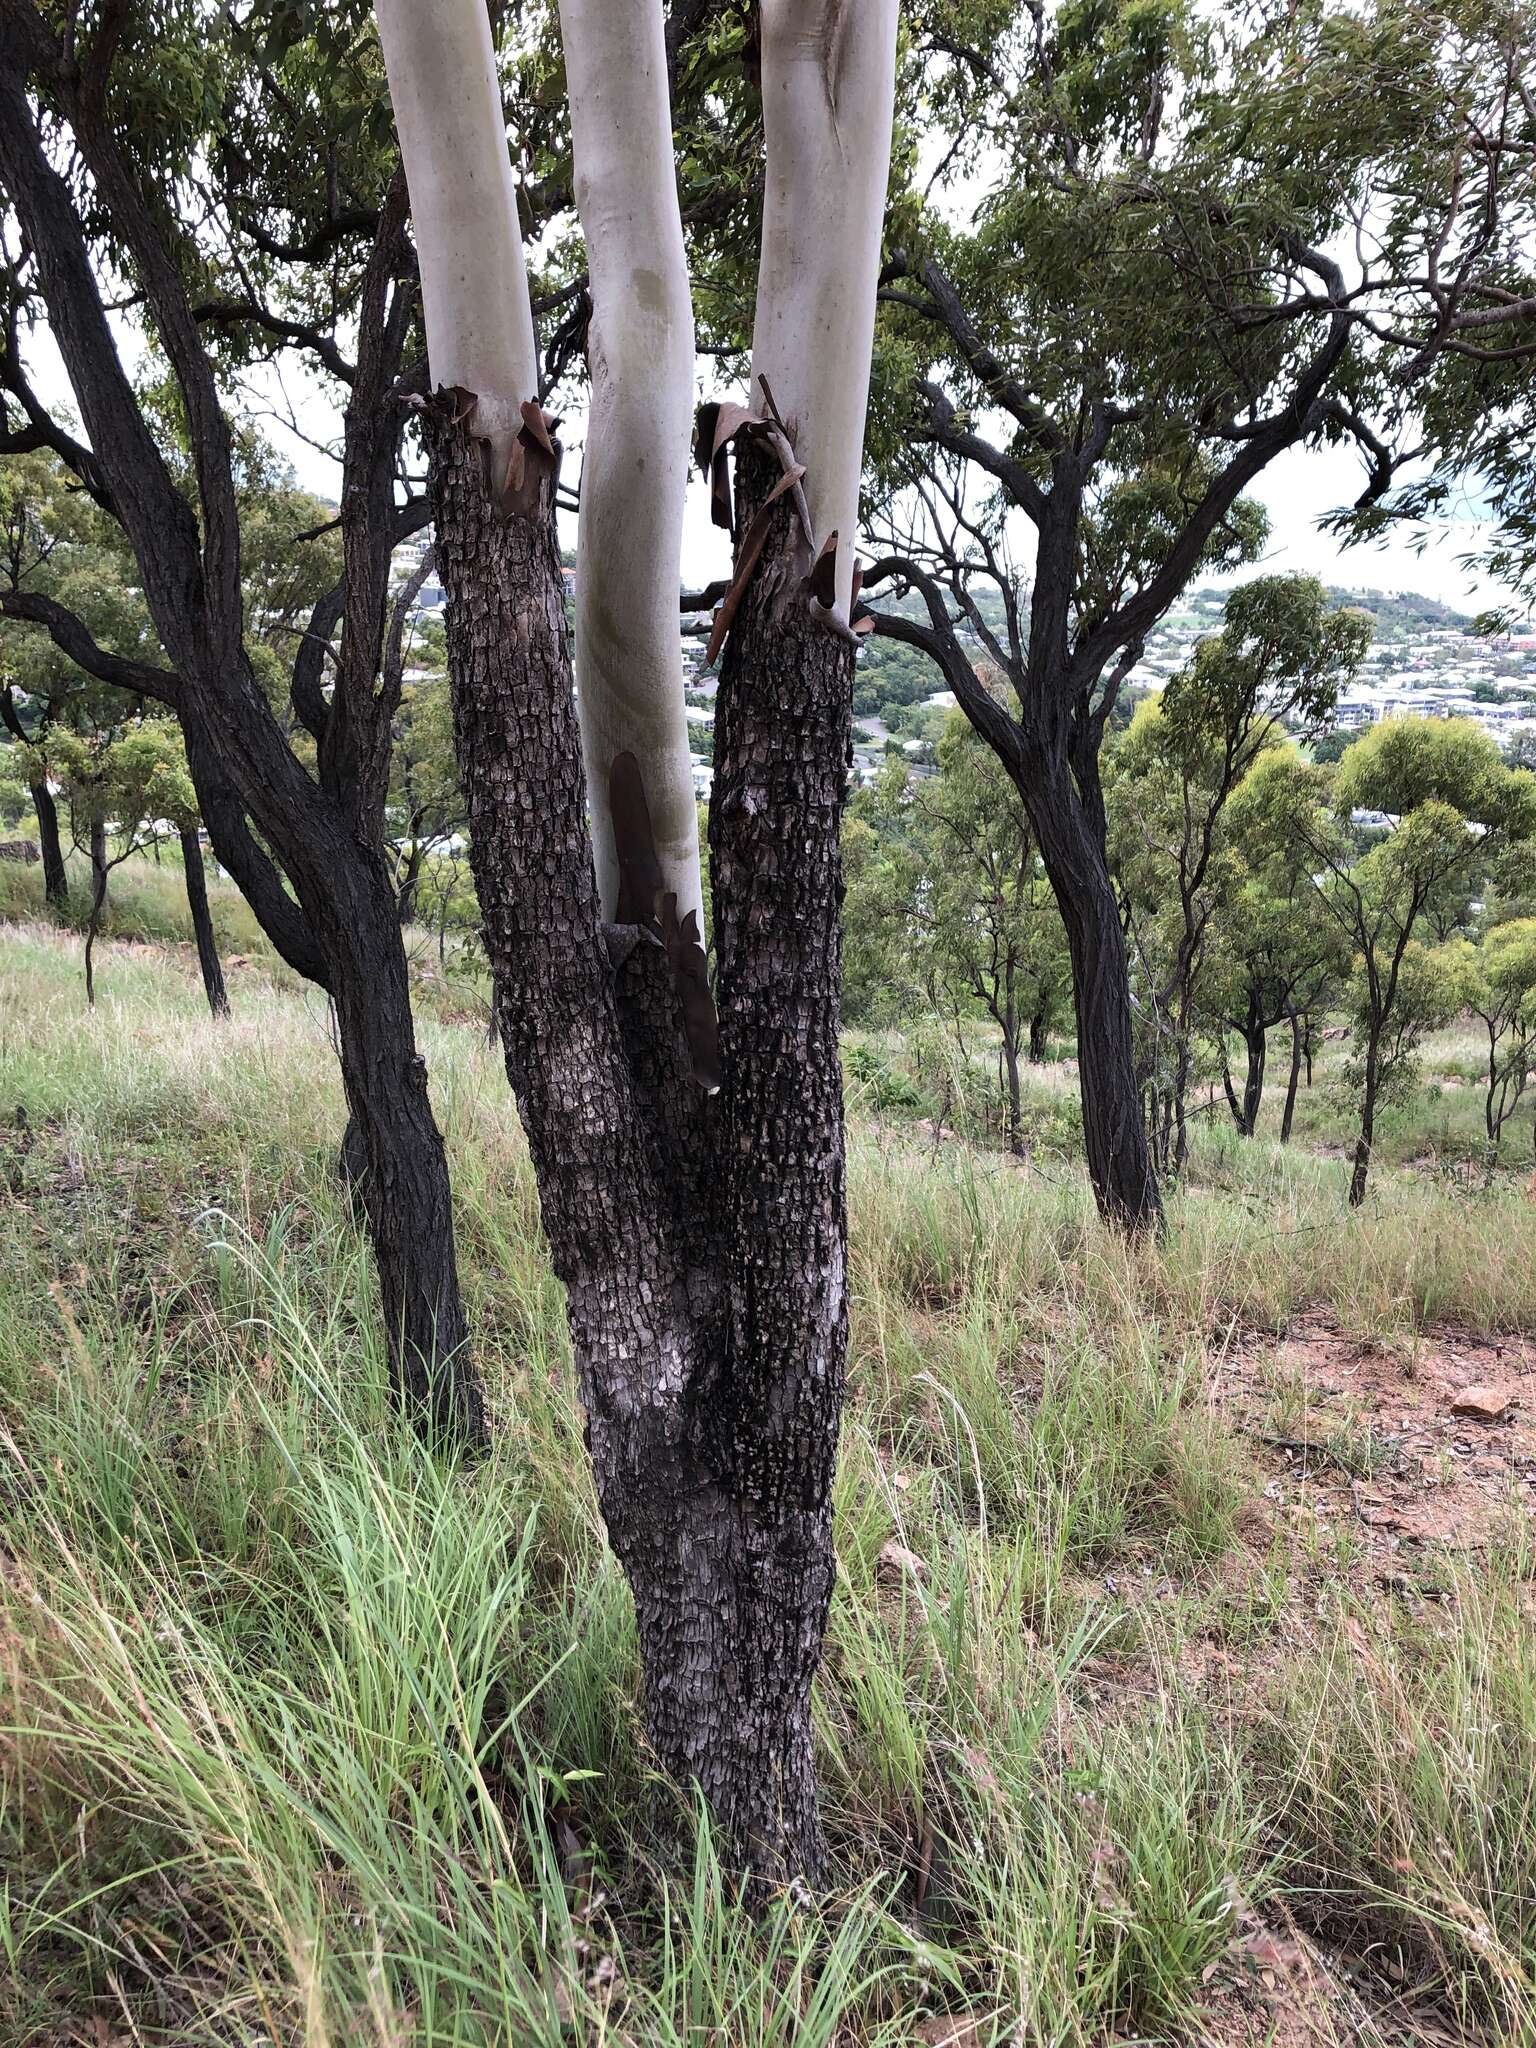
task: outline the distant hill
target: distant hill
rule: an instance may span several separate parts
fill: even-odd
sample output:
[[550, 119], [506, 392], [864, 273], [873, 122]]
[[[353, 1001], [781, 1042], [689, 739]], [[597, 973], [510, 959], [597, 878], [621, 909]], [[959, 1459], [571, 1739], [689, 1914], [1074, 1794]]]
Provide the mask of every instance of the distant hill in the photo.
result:
[[[1378, 640], [1391, 640], [1437, 630], [1470, 631], [1475, 623], [1474, 615], [1461, 612], [1427, 595], [1411, 592], [1389, 593], [1373, 589], [1352, 589], [1329, 585], [1327, 594], [1334, 603], [1346, 605], [1369, 613], [1374, 618]], [[1189, 609], [1224, 611], [1226, 592], [1207, 586], [1194, 593], [1188, 601]]]

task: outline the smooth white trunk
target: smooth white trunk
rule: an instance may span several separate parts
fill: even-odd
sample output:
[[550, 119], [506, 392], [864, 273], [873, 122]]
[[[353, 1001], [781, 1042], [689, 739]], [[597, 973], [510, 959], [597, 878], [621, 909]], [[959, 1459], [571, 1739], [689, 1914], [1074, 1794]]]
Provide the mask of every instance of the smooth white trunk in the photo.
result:
[[478, 397], [477, 426], [492, 442], [499, 484], [521, 424], [520, 405], [538, 397], [537, 354], [516, 199], [486, 0], [376, 0], [376, 16], [409, 191], [421, 279], [429, 369], [434, 386], [462, 386]]
[[702, 909], [697, 817], [685, 708], [677, 599], [693, 398], [694, 324], [676, 182], [661, 0], [559, 0], [572, 126], [576, 200], [587, 251], [593, 312], [587, 342], [592, 401], [582, 473], [576, 601], [576, 671], [597, 873], [605, 914], [613, 915], [619, 884], [607, 790], [613, 759], [627, 750], [639, 763], [665, 887], [677, 893], [679, 916]]
[[850, 603], [884, 211], [891, 149], [898, 0], [762, 0], [762, 91], [767, 148], [767, 176], [753, 347], [753, 404], [760, 403], [759, 378], [766, 377], [806, 471], [804, 487], [818, 548], [834, 530], [839, 534], [836, 586], [839, 612], [846, 621]]

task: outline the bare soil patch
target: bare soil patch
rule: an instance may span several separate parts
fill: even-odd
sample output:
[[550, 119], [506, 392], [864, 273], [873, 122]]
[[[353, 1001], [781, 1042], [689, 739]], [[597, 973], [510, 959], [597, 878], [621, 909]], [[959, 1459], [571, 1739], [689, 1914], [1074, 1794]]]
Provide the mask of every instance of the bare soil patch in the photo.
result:
[[1281, 1342], [1252, 1340], [1231, 1351], [1217, 1369], [1211, 1393], [1216, 1405], [1256, 1446], [1269, 1477], [1263, 1492], [1273, 1514], [1300, 1513], [1354, 1526], [1377, 1580], [1399, 1590], [1425, 1558], [1441, 1551], [1471, 1552], [1507, 1536], [1520, 1519], [1536, 1517], [1536, 1346], [1523, 1337], [1493, 1338], [1446, 1330], [1401, 1343], [1375, 1344], [1345, 1335], [1325, 1310], [1297, 1317]]

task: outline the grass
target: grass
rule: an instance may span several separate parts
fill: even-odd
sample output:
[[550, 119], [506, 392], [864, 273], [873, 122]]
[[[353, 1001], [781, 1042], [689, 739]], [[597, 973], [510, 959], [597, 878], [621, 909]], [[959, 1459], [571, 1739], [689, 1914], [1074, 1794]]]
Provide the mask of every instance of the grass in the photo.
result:
[[840, 1570], [817, 1709], [821, 1773], [839, 1880], [832, 1898], [743, 1912], [706, 1821], [648, 1767], [627, 1591], [602, 1541], [531, 1176], [504, 1081], [476, 1031], [429, 1013], [422, 1038], [453, 1160], [467, 1288], [498, 1432], [493, 1458], [469, 1472], [429, 1459], [388, 1413], [367, 1263], [333, 1174], [341, 1117], [324, 1007], [283, 984], [260, 953], [232, 976], [233, 1018], [208, 1020], [193, 966], [170, 942], [107, 947], [96, 1014], [84, 1014], [76, 943], [26, 924], [0, 931], [0, 1110], [27, 1123], [0, 1131], [0, 2040], [368, 2044], [894, 2044], [942, 2038], [939, 2017], [964, 2017], [967, 2044], [1229, 2041], [1223, 1997], [1262, 1998], [1244, 1954], [1256, 1928], [1298, 1923], [1455, 2039], [1536, 2040], [1536, 1681], [1530, 1656], [1532, 1550], [1519, 1531], [1480, 1571], [1447, 1562], [1441, 1598], [1422, 1607], [1365, 1598], [1345, 1544], [1253, 1521], [1263, 1475], [1210, 1391], [1230, 1348], [1323, 1303], [1343, 1331], [1409, 1344], [1439, 1323], [1490, 1334], [1536, 1329], [1536, 1209], [1511, 1177], [1485, 1191], [1387, 1167], [1365, 1212], [1350, 1216], [1320, 1130], [1288, 1150], [1204, 1130], [1164, 1246], [1131, 1248], [1101, 1230], [1069, 1156], [1026, 1171], [979, 1147], [934, 1144], [900, 1107], [853, 1116], [851, 1390], [838, 1492]]

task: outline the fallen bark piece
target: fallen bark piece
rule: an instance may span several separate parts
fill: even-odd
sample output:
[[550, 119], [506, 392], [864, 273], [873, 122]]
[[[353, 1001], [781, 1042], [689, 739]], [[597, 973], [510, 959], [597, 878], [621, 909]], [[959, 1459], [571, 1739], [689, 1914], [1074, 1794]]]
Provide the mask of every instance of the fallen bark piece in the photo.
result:
[[1514, 1404], [1514, 1396], [1508, 1389], [1480, 1385], [1464, 1389], [1452, 1398], [1451, 1413], [1456, 1416], [1491, 1421], [1497, 1421], [1510, 1412]]

